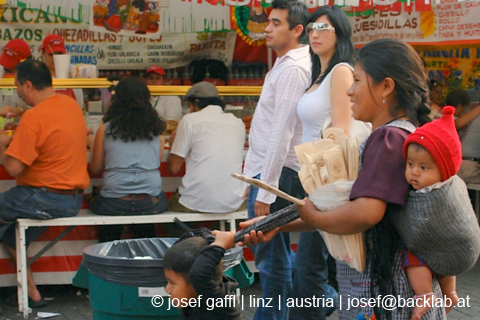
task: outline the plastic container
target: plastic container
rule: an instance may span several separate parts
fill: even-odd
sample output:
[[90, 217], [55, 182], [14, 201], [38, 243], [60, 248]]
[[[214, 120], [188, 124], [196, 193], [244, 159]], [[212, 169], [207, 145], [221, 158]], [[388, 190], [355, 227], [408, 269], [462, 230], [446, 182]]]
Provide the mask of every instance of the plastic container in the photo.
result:
[[[166, 284], [163, 269], [163, 257], [165, 253], [177, 239], [173, 238], [153, 238], [149, 239], [143, 239], [121, 240], [93, 245], [84, 249], [83, 261], [73, 280], [73, 285], [89, 289], [90, 303], [93, 313], [93, 320], [161, 319], [166, 320], [180, 319], [180, 310], [173, 308], [168, 311], [168, 295], [163, 288]], [[238, 246], [227, 251], [224, 257], [224, 266], [225, 274], [235, 278], [242, 288], [249, 285], [253, 282], [253, 275], [243, 259], [243, 248]], [[164, 304], [157, 308], [152, 306], [152, 298], [155, 294], [163, 296]]]
[[225, 271], [224, 270], [224, 274], [233, 278], [239, 283], [239, 288], [242, 288], [250, 286], [254, 281], [254, 273], [250, 271], [250, 270], [245, 260], [242, 258], [241, 263]]
[[11, 113], [8, 113], [6, 119], [5, 117], [4, 126], [4, 134], [9, 136], [13, 136], [15, 133], [16, 127], [15, 120], [12, 116], [11, 118]]
[[[175, 242], [177, 238], [148, 238], [144, 239], [118, 240], [113, 242], [101, 243], [85, 248], [83, 258], [82, 264], [87, 268], [89, 272], [109, 282], [130, 286], [161, 287], [166, 285], [166, 281], [163, 270], [163, 257], [166, 252]], [[227, 270], [239, 264], [243, 256], [243, 252], [242, 248], [238, 246], [227, 251], [224, 257], [224, 270]]]
[[[168, 311], [168, 294], [162, 294], [152, 288], [134, 287], [121, 285], [109, 282], [89, 273], [88, 278], [89, 299], [92, 310], [93, 320], [120, 320], [145, 319], [180, 320], [180, 309], [172, 308]], [[163, 297], [164, 304], [160, 307], [154, 307], [152, 304], [152, 297], [157, 293]]]

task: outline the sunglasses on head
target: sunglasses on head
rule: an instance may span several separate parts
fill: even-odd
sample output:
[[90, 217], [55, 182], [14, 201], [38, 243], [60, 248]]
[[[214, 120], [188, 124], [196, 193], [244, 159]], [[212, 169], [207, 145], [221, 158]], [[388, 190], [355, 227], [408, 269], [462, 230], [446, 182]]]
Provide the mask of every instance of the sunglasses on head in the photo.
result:
[[307, 33], [309, 34], [314, 30], [316, 30], [322, 32], [335, 32], [335, 28], [331, 26], [327, 23], [323, 23], [311, 22], [312, 23], [308, 23], [306, 29]]

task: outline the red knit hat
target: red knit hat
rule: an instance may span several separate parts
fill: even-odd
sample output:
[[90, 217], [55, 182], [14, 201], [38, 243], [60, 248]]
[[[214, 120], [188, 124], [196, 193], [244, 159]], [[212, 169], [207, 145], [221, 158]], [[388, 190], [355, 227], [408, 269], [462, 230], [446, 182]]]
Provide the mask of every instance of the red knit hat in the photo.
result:
[[0, 65], [4, 66], [4, 68], [9, 69], [13, 69], [22, 61], [30, 57], [31, 53], [29, 45], [23, 40], [15, 39], [8, 42], [4, 48], [3, 52], [0, 57]]
[[443, 115], [441, 118], [424, 125], [408, 136], [404, 143], [404, 157], [406, 160], [408, 145], [411, 143], [415, 143], [425, 148], [430, 154], [436, 163], [440, 171], [442, 181], [447, 180], [458, 172], [462, 161], [462, 154], [460, 138], [455, 127], [454, 116], [455, 108], [451, 106], [445, 106], [443, 109]]

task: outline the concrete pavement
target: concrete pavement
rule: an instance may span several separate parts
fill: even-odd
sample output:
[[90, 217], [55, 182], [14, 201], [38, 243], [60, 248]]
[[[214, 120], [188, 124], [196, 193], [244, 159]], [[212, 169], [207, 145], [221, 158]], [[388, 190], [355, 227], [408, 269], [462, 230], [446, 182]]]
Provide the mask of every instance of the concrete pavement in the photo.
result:
[[[61, 315], [50, 319], [61, 320], [93, 320], [93, 315], [88, 300], [88, 291], [84, 289], [79, 289], [69, 285], [61, 286], [40, 286], [40, 290], [47, 299], [50, 299], [50, 305], [41, 309], [35, 309], [33, 314], [30, 315], [29, 319], [35, 319], [38, 311], [60, 313]], [[480, 261], [473, 269], [457, 278], [457, 291], [460, 298], [469, 298], [469, 307], [459, 308], [455, 308], [448, 317], [449, 320], [480, 320]], [[241, 294], [245, 296], [245, 301], [253, 294], [257, 297], [261, 297], [261, 289], [258, 279], [251, 287], [242, 289]], [[5, 312], [0, 317], [1, 320], [12, 319], [10, 320], [23, 319], [15, 307], [11, 307], [3, 305]], [[256, 309], [246, 306], [243, 315], [245, 320], [251, 320]], [[15, 292], [15, 288], [0, 288], [2, 300]], [[336, 311], [328, 320], [338, 320], [338, 315]]]

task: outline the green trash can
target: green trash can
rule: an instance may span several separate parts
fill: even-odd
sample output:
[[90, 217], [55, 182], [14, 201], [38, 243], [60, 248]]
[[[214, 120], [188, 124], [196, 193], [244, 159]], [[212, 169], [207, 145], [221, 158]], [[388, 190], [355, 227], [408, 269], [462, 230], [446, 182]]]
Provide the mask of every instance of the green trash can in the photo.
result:
[[[89, 289], [90, 304], [92, 308], [94, 320], [114, 320], [151, 319], [174, 320], [180, 319], [180, 309], [174, 308], [168, 309], [168, 295], [164, 289], [166, 282], [163, 271], [162, 260], [164, 253], [178, 239], [172, 238], [153, 238], [149, 239], [142, 239], [122, 240], [94, 245], [84, 249], [83, 261], [73, 280], [73, 285], [75, 286]], [[240, 246], [227, 251], [224, 258], [225, 274], [234, 278], [239, 282], [240, 288], [251, 285], [254, 279], [253, 275], [243, 259], [243, 250]], [[158, 304], [163, 298], [163, 305], [155, 308], [152, 303], [153, 296], [163, 296], [155, 299], [154, 303]], [[138, 256], [142, 259], [134, 259]]]
[[[88, 275], [89, 297], [93, 315], [93, 320], [120, 320], [143, 319], [181, 320], [180, 309], [174, 308], [168, 310], [168, 295], [164, 292], [163, 288], [137, 287], [125, 286], [109, 282], [89, 273]], [[163, 305], [159, 307], [152, 306], [152, 299], [155, 294], [163, 295]], [[162, 300], [155, 300], [157, 302]]]
[[250, 271], [250, 270], [244, 258], [242, 258], [239, 264], [234, 266], [233, 267], [229, 269], [224, 271], [224, 274], [233, 278], [239, 283], [239, 288], [242, 288], [247, 287], [253, 284], [254, 280], [254, 273]]

